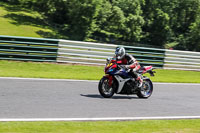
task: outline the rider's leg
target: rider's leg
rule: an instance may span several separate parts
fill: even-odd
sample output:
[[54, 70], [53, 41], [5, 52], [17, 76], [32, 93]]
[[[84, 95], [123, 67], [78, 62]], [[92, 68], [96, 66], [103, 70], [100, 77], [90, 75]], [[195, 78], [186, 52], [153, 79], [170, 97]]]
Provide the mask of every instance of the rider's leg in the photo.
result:
[[133, 71], [135, 73], [136, 77], [136, 81], [138, 81], [139, 82], [138, 87], [141, 88], [143, 84], [143, 80], [141, 75], [138, 73], [137, 72], [140, 68], [140, 66], [138, 66], [134, 68]]
[[136, 80], [139, 81], [138, 87], [141, 88], [143, 84], [143, 79], [142, 79], [140, 74], [137, 74], [137, 76]]

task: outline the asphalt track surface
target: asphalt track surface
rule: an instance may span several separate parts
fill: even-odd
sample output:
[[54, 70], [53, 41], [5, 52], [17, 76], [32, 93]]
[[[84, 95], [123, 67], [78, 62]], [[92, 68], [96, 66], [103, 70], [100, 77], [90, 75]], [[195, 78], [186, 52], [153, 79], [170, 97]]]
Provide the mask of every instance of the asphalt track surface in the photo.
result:
[[19, 118], [91, 118], [134, 117], [156, 117], [179, 116], [200, 116], [200, 84], [172, 84], [154, 83], [154, 91], [152, 95], [149, 99], [140, 99], [135, 95], [114, 95], [113, 98], [108, 99], [102, 98], [99, 94], [97, 87], [99, 82], [81, 81], [59, 80], [22, 79], [0, 78], [0, 119]]

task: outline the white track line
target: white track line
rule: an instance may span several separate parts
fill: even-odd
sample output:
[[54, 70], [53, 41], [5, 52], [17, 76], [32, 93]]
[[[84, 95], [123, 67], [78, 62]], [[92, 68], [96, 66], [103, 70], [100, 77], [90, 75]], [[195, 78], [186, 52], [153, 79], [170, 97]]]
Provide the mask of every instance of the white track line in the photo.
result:
[[170, 85], [195, 85], [200, 86], [200, 84], [198, 83], [163, 83], [157, 82], [153, 82], [153, 84], [162, 85], [167, 85], [165, 84]]
[[[97, 83], [100, 81], [94, 80], [83, 80], [69, 79], [54, 79], [40, 78], [25, 78], [11, 77], [0, 77], [0, 79], [4, 79], [17, 80], [36, 80], [51, 81], [59, 81], [74, 82], [86, 82]], [[152, 84], [162, 85], [166, 85], [164, 84], [171, 85], [196, 85], [200, 86], [200, 84], [196, 83], [165, 83], [155, 82]]]
[[165, 117], [114, 117], [98, 118], [11, 118], [7, 119], [2, 118], [1, 117], [0, 122], [6, 122], [11, 121], [9, 122], [16, 121], [28, 121], [26, 122], [31, 121], [127, 121], [144, 120], [170, 120], [187, 119], [200, 119], [200, 116], [167, 116]]
[[0, 77], [0, 79], [4, 79], [17, 80], [36, 80], [51, 81], [61, 81], [76, 82], [98, 82], [100, 81], [94, 80], [83, 80], [69, 79], [55, 79], [41, 78], [27, 78], [13, 77]]

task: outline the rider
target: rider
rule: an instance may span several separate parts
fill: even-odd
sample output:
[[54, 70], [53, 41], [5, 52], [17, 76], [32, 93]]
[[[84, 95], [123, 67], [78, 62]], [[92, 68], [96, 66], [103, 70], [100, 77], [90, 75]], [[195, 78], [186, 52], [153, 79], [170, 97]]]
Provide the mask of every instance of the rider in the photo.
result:
[[117, 47], [115, 52], [115, 56], [117, 61], [121, 61], [122, 62], [121, 65], [127, 69], [131, 69], [133, 73], [134, 74], [131, 74], [136, 76], [136, 80], [140, 82], [139, 83], [138, 87], [142, 87], [143, 81], [142, 79], [137, 72], [141, 67], [140, 65], [135, 58], [131, 55], [125, 52], [125, 49], [122, 47]]

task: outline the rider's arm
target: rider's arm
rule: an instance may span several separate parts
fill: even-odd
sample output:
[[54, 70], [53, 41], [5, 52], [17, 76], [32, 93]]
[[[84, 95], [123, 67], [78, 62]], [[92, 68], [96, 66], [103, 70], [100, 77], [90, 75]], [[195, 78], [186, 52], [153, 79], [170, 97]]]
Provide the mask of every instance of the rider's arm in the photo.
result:
[[129, 69], [133, 69], [134, 72], [135, 67], [136, 69], [139, 64], [135, 58], [131, 55], [128, 54], [126, 55], [128, 60], [128, 65], [126, 65], [126, 68]]

